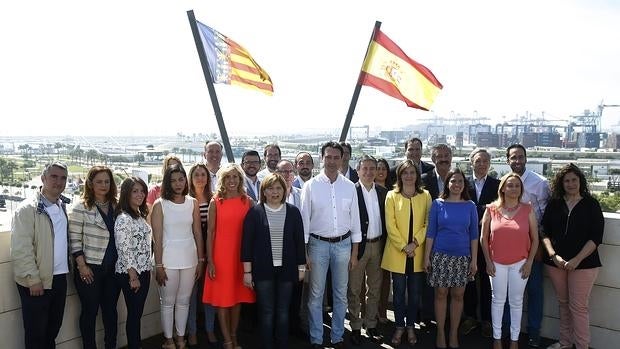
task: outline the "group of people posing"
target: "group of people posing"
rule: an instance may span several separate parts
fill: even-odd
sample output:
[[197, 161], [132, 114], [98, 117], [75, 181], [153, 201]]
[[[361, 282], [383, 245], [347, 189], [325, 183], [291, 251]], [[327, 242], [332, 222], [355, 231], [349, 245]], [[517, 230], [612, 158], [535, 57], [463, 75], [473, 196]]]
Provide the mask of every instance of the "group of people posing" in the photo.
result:
[[391, 284], [396, 327], [388, 343], [417, 345], [416, 323], [436, 323], [436, 348], [459, 348], [459, 335], [480, 326], [482, 334], [493, 338], [493, 349], [502, 348], [502, 330], [509, 327], [510, 349], [518, 348], [524, 293], [528, 294], [528, 334], [531, 347], [539, 347], [543, 299], [542, 282], [544, 264], [556, 291], [560, 312], [560, 340], [552, 348], [589, 348], [588, 298], [601, 264], [596, 248], [602, 241], [604, 219], [598, 202], [590, 195], [584, 173], [572, 163], [560, 168], [550, 186], [545, 177], [526, 169], [526, 148], [516, 143], [506, 149], [506, 159], [512, 171], [498, 180], [488, 175], [491, 156], [485, 149], [475, 149], [470, 155], [472, 176], [452, 166], [452, 150], [443, 143], [431, 148], [432, 164], [421, 161], [422, 142], [415, 137], [405, 142], [406, 160], [391, 169], [386, 161], [363, 154], [354, 168], [349, 165], [352, 147], [346, 142], [326, 142], [321, 148], [322, 171], [314, 177], [312, 155], [301, 151], [293, 161], [282, 160], [279, 146], [271, 144], [264, 148], [264, 170], [259, 152], [244, 152], [241, 163], [221, 166], [222, 146], [215, 141], [205, 144], [205, 162], [194, 164], [187, 174], [180, 160], [172, 155], [164, 159], [162, 183], [149, 189], [139, 177], [127, 177], [121, 184], [119, 197], [111, 169], [95, 165], [87, 174], [83, 196], [66, 214], [67, 199], [62, 194], [67, 178], [67, 166], [58, 162], [47, 165], [41, 177], [44, 186], [34, 198], [25, 201], [15, 213], [12, 226], [11, 249], [15, 278], [21, 299], [26, 348], [52, 348], [62, 323], [69, 269], [73, 268], [74, 281], [82, 307], [79, 322], [84, 348], [96, 348], [95, 321], [101, 307], [106, 348], [116, 348], [118, 315], [115, 308], [122, 291], [127, 308], [126, 329], [128, 348], [141, 348], [140, 322], [152, 274], [158, 284], [165, 349], [197, 345], [196, 315], [199, 303], [204, 307], [205, 327], [211, 345], [218, 342], [214, 327], [216, 313], [224, 349], [239, 348], [236, 335], [243, 303], [255, 303], [263, 348], [289, 348], [288, 331], [302, 329], [308, 334], [312, 348], [323, 348], [323, 315], [328, 295], [331, 299], [330, 347], [343, 348], [345, 315], [349, 312], [351, 345], [360, 345], [366, 337], [375, 342], [383, 342], [377, 323], [388, 321], [386, 311]]

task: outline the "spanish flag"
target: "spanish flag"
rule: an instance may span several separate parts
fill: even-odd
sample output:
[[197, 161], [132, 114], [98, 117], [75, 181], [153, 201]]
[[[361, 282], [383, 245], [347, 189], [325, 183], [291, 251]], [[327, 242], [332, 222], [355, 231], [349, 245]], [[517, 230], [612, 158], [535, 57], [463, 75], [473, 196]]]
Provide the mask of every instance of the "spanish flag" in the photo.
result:
[[429, 110], [435, 98], [443, 87], [430, 70], [424, 66], [410, 58], [390, 39], [377, 28], [374, 38], [371, 42], [363, 64], [360, 79], [361, 84], [373, 87], [393, 97], [404, 101], [407, 106], [424, 110]]
[[248, 51], [231, 39], [220, 33], [214, 29], [198, 21], [196, 21], [209, 65], [209, 69], [214, 83], [220, 83], [239, 86], [247, 88], [254, 89], [269, 95], [273, 95], [273, 85], [270, 77], [267, 73], [252, 57]]

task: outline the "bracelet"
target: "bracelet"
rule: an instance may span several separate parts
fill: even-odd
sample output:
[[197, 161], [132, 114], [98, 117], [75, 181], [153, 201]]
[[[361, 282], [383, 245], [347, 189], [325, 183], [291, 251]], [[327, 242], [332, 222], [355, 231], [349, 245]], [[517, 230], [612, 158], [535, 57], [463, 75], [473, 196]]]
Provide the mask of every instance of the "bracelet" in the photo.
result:
[[249, 271], [244, 271], [244, 274], [250, 274], [253, 272]]
[[301, 272], [306, 272], [306, 269], [303, 269], [299, 268], [298, 271]]
[[155, 264], [155, 267], [158, 268], [163, 268], [164, 267], [163, 263], [161, 264]]

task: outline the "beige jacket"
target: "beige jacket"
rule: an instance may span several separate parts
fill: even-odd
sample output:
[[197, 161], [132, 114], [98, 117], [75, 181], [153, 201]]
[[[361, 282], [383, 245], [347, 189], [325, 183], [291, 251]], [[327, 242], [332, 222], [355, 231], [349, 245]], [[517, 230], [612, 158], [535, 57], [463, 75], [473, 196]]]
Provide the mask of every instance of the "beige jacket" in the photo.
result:
[[110, 234], [103, 218], [98, 209], [94, 207], [87, 209], [83, 201], [75, 204], [69, 215], [69, 220], [70, 252], [76, 257], [83, 254], [87, 263], [97, 265], [101, 265], [110, 239]]
[[[29, 287], [41, 282], [46, 290], [52, 288], [54, 260], [54, 233], [51, 220], [45, 210], [45, 206], [41, 200], [41, 195], [38, 191], [34, 198], [26, 199], [16, 210], [12, 221], [11, 248], [11, 256], [15, 282], [22, 286]], [[66, 205], [70, 200], [61, 195], [62, 207], [66, 215]]]

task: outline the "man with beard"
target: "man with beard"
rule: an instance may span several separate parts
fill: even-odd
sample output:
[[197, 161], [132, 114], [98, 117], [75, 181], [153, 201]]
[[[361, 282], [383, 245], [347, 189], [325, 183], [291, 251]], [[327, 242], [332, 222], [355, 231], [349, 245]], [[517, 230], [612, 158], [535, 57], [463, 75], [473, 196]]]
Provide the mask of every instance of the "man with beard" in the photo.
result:
[[209, 171], [211, 178], [211, 192], [215, 192], [217, 183], [217, 172], [220, 168], [221, 161], [223, 153], [223, 146], [219, 142], [215, 141], [210, 141], [205, 144], [203, 156], [206, 161], [206, 165]]
[[279, 146], [275, 144], [270, 144], [264, 147], [264, 157], [266, 165], [265, 169], [261, 170], [257, 175], [259, 180], [261, 180], [266, 176], [271, 173], [275, 172], [278, 163], [281, 159], [281, 150]]
[[[520, 175], [523, 183], [523, 193], [521, 201], [525, 203], [530, 203], [535, 213], [539, 226], [539, 232], [542, 217], [550, 195], [549, 183], [545, 177], [530, 170], [526, 170], [527, 157], [525, 147], [520, 144], [512, 144], [507, 149], [506, 153], [507, 161], [512, 171]], [[533, 263], [527, 286], [528, 301], [527, 304], [529, 346], [534, 347], [539, 347], [540, 343], [540, 330], [543, 313], [543, 275], [542, 248], [539, 247]]]
[[260, 187], [260, 181], [257, 177], [257, 174], [260, 167], [261, 163], [260, 157], [258, 152], [254, 150], [250, 150], [243, 153], [242, 158], [242, 168], [245, 174], [245, 185], [247, 194], [256, 202], [258, 202], [260, 195], [259, 191]]
[[292, 182], [292, 186], [302, 189], [303, 184], [312, 178], [312, 172], [314, 167], [313, 158], [309, 152], [302, 151], [298, 153], [295, 159], [295, 165], [298, 174]]

